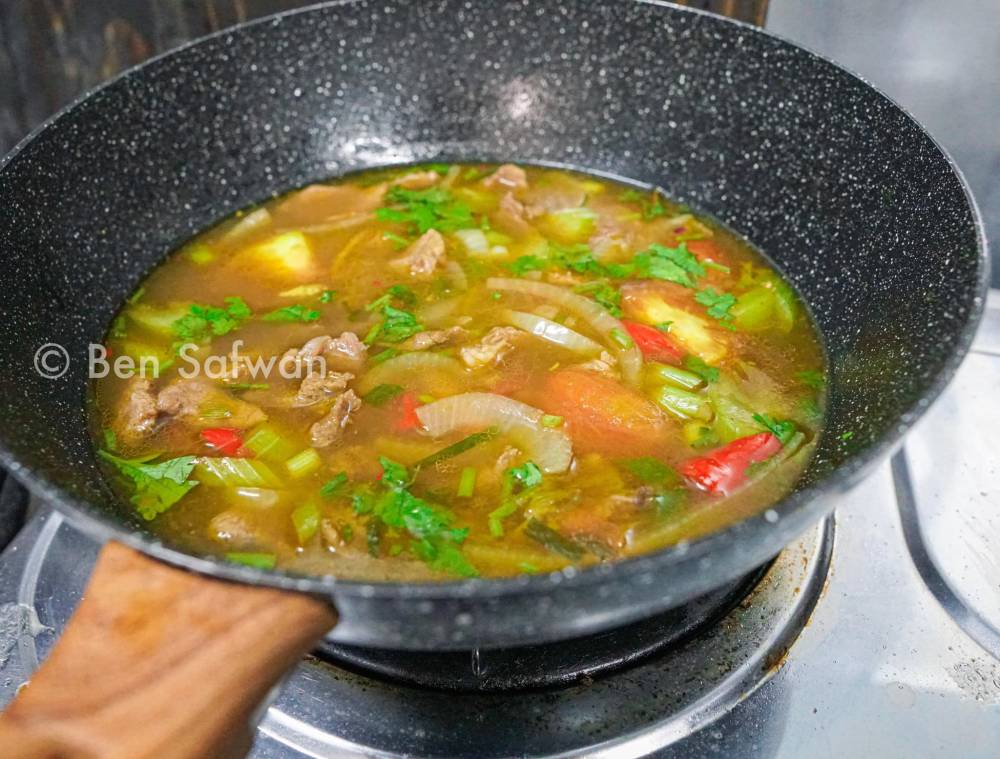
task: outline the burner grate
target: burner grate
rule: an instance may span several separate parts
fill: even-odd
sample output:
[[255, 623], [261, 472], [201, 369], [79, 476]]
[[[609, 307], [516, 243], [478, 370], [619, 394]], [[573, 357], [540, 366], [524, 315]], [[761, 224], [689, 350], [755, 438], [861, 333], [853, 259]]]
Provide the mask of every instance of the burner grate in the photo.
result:
[[320, 646], [318, 654], [327, 661], [360, 673], [429, 688], [464, 691], [502, 691], [563, 686], [608, 674], [634, 664], [656, 653], [663, 652], [718, 622], [752, 591], [766, 572], [770, 562], [728, 586], [705, 595], [685, 605], [644, 620], [584, 637], [531, 646], [444, 652], [405, 651], [336, 644], [328, 641]]

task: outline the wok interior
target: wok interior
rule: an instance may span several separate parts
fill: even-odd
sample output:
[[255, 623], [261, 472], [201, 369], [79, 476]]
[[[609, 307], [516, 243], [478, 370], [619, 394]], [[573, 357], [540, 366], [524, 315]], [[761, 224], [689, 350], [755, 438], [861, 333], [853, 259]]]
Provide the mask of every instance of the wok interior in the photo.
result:
[[[84, 415], [87, 343], [99, 341], [114, 312], [146, 271], [185, 239], [236, 209], [314, 180], [370, 166], [424, 160], [551, 162], [651, 183], [715, 216], [767, 252], [809, 302], [827, 345], [831, 368], [828, 426], [805, 480], [816, 482], [895, 431], [919, 405], [962, 342], [978, 308], [983, 266], [975, 219], [961, 181], [934, 143], [894, 105], [830, 64], [771, 38], [708, 17], [649, 5], [540, 6], [529, 35], [517, 36], [505, 22], [523, 6], [445, 3], [439, 13], [400, 5], [356, 3], [292, 15], [218, 37], [156, 62], [108, 86], [55, 121], [0, 170], [0, 235], [6, 288], [0, 307], [0, 441], [25, 468], [89, 504], [91, 510], [111, 521], [122, 521], [95, 462]], [[74, 360], [59, 380], [40, 380], [31, 358], [48, 341], [63, 344]]]

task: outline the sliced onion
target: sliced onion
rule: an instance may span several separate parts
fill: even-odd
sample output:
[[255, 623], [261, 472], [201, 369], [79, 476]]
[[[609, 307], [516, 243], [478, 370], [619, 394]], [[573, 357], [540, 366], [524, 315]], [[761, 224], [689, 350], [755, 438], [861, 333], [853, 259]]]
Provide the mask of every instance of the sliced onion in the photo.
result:
[[278, 491], [273, 489], [252, 487], [236, 487], [227, 491], [233, 500], [238, 503], [260, 509], [269, 509], [277, 505], [281, 496]]
[[503, 313], [503, 320], [512, 326], [517, 327], [544, 340], [588, 356], [597, 356], [603, 350], [601, 345], [595, 341], [559, 323], [538, 315], [519, 311], [508, 310]]
[[569, 436], [557, 429], [541, 426], [543, 411], [502, 395], [472, 392], [448, 397], [417, 408], [416, 413], [426, 433], [433, 437], [442, 437], [456, 431], [497, 427], [504, 434], [509, 435], [515, 442], [544, 473], [564, 472], [569, 466], [572, 458], [572, 446]]
[[230, 229], [225, 232], [221, 239], [225, 242], [232, 242], [262, 229], [271, 224], [272, 217], [269, 211], [265, 208], [259, 208], [248, 214], [241, 219], [234, 225]]
[[458, 289], [465, 291], [468, 287], [468, 278], [463, 268], [458, 262], [452, 261], [448, 261], [445, 266], [445, 271], [451, 279], [454, 286]]
[[441, 374], [458, 378], [464, 373], [464, 367], [457, 359], [438, 354], [425, 352], [411, 352], [387, 360], [383, 363], [373, 367], [356, 382], [355, 389], [359, 394], [364, 395], [380, 384], [398, 384], [405, 387], [412, 384], [414, 378], [421, 378], [428, 373]]
[[614, 332], [620, 335], [628, 334], [622, 323], [597, 304], [589, 299], [558, 286], [546, 283], [517, 279], [492, 277], [487, 280], [486, 285], [488, 289], [524, 293], [554, 303], [581, 318], [605, 338], [609, 347], [614, 353], [619, 362], [625, 382], [632, 386], [638, 386], [642, 364], [640, 349], [631, 341], [629, 347], [624, 347], [615, 339]]
[[420, 323], [433, 328], [439, 328], [447, 326], [452, 315], [460, 304], [460, 297], [455, 297], [438, 301], [419, 307], [416, 311], [416, 315]]

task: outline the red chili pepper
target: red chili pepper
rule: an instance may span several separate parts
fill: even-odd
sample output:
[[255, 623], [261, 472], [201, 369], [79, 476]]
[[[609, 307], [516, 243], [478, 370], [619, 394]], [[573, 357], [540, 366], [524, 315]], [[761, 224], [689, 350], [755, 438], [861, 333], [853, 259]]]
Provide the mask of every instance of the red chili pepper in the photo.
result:
[[205, 443], [223, 455], [238, 457], [252, 457], [253, 453], [243, 447], [243, 440], [239, 430], [231, 428], [209, 428], [201, 431], [200, 436]]
[[415, 395], [411, 392], [407, 392], [400, 395], [399, 405], [401, 409], [401, 414], [396, 423], [396, 429], [400, 431], [406, 431], [416, 429], [420, 427], [421, 423], [416, 413], [419, 404]]
[[779, 452], [783, 446], [778, 438], [769, 432], [763, 432], [736, 440], [701, 457], [690, 459], [681, 466], [679, 471], [689, 482], [698, 488], [713, 494], [725, 496], [733, 492], [746, 481], [746, 470], [752, 464], [767, 460]]
[[645, 358], [670, 364], [681, 365], [684, 353], [666, 334], [654, 327], [623, 319], [622, 323], [643, 354]]

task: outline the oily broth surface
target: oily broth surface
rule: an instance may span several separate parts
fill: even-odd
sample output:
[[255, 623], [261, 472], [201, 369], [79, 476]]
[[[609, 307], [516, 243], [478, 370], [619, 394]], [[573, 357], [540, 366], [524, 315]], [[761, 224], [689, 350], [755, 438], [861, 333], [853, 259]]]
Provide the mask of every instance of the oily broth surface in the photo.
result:
[[[269, 465], [280, 480], [265, 506], [228, 488], [199, 484], [154, 519], [154, 530], [191, 551], [227, 555], [233, 560], [264, 556], [289, 570], [369, 580], [451, 579], [456, 573], [420, 555], [418, 535], [362, 512], [352, 494], [359, 488], [383, 495], [381, 456], [411, 468], [418, 461], [483, 428], [470, 425], [439, 438], [399, 427], [405, 394], [415, 406], [464, 393], [492, 393], [522, 401], [555, 418], [545, 421], [572, 441], [573, 461], [567, 472], [544, 474], [540, 484], [505, 495], [506, 471], [531, 461], [524, 451], [503, 455], [517, 444], [503, 432], [453, 457], [421, 468], [406, 490], [468, 533], [443, 539], [481, 576], [505, 576], [626, 557], [697, 537], [757, 512], [787, 494], [806, 464], [821, 428], [823, 354], [816, 331], [801, 303], [781, 328], [731, 329], [694, 296], [706, 288], [738, 298], [774, 273], [750, 245], [706, 217], [696, 216], [661, 196], [571, 172], [524, 166], [528, 189], [486, 184], [495, 166], [477, 165], [374, 171], [287, 195], [206, 231], [155, 269], [116, 321], [106, 341], [113, 356], [157, 353], [169, 362], [178, 336], [133, 317], [137, 313], [185, 313], [191, 302], [218, 307], [238, 295], [253, 314], [233, 331], [209, 338], [196, 355], [229, 355], [237, 339], [248, 356], [277, 357], [317, 336], [352, 332], [362, 339], [385, 315], [365, 308], [396, 284], [410, 288], [414, 301], [389, 300], [393, 307], [413, 314], [426, 331], [462, 326], [463, 338], [422, 351], [450, 358], [460, 371], [401, 371], [388, 379], [404, 392], [380, 405], [363, 401], [335, 443], [316, 448], [309, 431], [331, 405], [289, 406], [301, 380], [270, 376], [230, 389], [223, 379], [210, 383], [222, 392], [262, 409], [292, 450], [316, 449], [321, 464], [302, 478], [292, 478], [279, 461]], [[567, 399], [554, 399], [551, 376], [567, 371], [604, 377], [580, 365], [597, 358], [524, 334], [500, 360], [469, 369], [460, 350], [476, 344], [512, 310], [547, 317], [608, 348], [609, 338], [577, 316], [529, 294], [496, 290], [486, 284], [489, 276], [544, 282], [573, 291], [604, 279], [621, 294], [624, 315], [643, 322], [643, 302], [654, 296], [690, 314], [724, 354], [706, 353], [722, 378], [692, 392], [711, 401], [706, 435], [695, 448], [684, 428], [698, 425], [653, 402], [662, 383], [649, 379], [647, 366], [638, 387], [621, 392], [643, 400], [642, 414], [656, 413], [643, 434], [610, 437], [565, 413]], [[727, 397], [736, 397], [746, 410], [793, 423], [801, 437], [777, 467], [727, 497], [704, 492], [679, 478], [646, 483], [627, 462], [652, 457], [673, 471], [735, 439], [731, 429], [714, 432]], [[443, 232], [446, 261], [425, 278], [388, 263], [405, 256], [420, 234], [411, 221], [376, 218], [376, 208], [409, 208], [385, 194], [404, 176], [429, 171], [438, 177], [417, 193], [437, 189], [469, 211], [473, 228], [488, 236], [488, 252], [473, 252], [454, 228]], [[120, 459], [219, 456], [200, 436], [208, 421], [190, 425], [161, 412], [152, 429], [137, 437], [124, 430], [121, 411], [135, 380], [111, 376], [94, 382], [91, 414], [97, 448], [113, 444]], [[693, 288], [643, 276], [609, 277], [580, 263], [584, 251], [601, 264], [628, 263], [654, 243], [674, 249], [683, 244], [698, 257], [729, 269], [707, 268]], [[288, 232], [300, 232], [308, 245], [309, 258], [295, 269], [253, 251]], [[348, 387], [357, 387], [377, 365], [372, 358], [401, 345], [376, 337]], [[318, 513], [324, 527], [300, 535], [291, 514], [305, 503]], [[266, 321], [260, 317], [290, 305], [319, 313], [312, 321]], [[525, 207], [524, 226], [505, 221], [497, 206], [508, 192]], [[109, 466], [109, 480], [127, 510], [136, 489], [133, 482]], [[552, 220], [565, 208], [584, 208], [593, 222], [565, 229]], [[181, 361], [176, 356], [152, 383], [153, 394], [177, 380]], [[513, 496], [517, 507], [501, 520], [503, 536], [491, 532], [490, 514]], [[320, 495], [322, 485], [343, 471], [348, 481], [333, 498]], [[464, 469], [476, 471], [472, 496], [456, 495]], [[528, 256], [539, 260], [543, 271], [517, 268]], [[555, 545], [527, 528], [540, 523]], [[674, 337], [686, 359], [698, 354]], [[607, 381], [622, 385], [618, 366]], [[231, 421], [219, 414], [218, 428]]]

